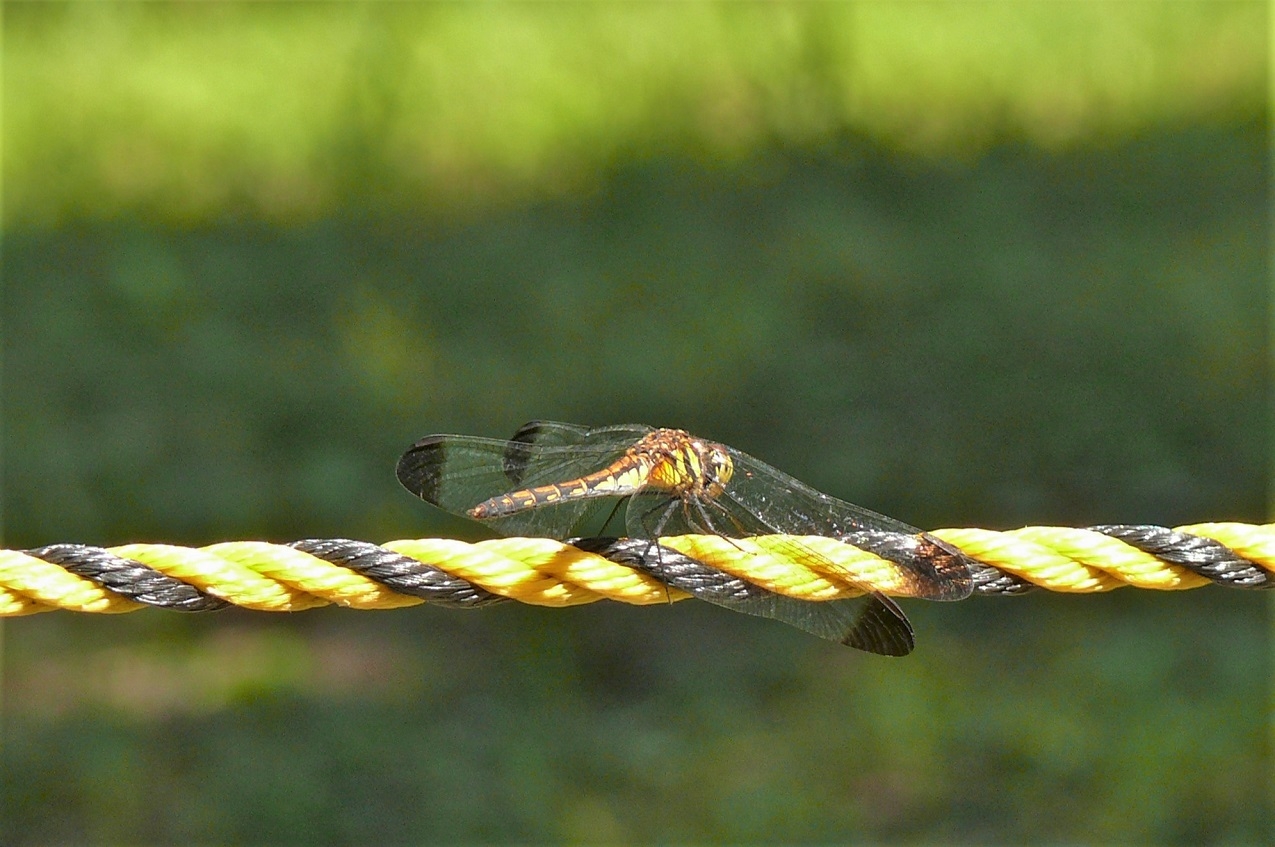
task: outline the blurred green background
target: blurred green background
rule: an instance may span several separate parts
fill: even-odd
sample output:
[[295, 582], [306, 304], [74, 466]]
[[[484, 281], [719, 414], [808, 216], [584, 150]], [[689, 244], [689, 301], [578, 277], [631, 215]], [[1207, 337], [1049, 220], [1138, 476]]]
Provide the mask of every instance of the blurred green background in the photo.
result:
[[[479, 537], [480, 529], [435, 513], [399, 489], [392, 470], [401, 449], [430, 431], [505, 436], [527, 418], [676, 425], [742, 448], [822, 489], [925, 527], [1267, 519], [1270, 438], [1268, 9], [1265, 3], [861, 3], [787, 4], [5, 4], [3, 8], [3, 543], [12, 549], [61, 541], [206, 543], [234, 539]], [[706, 605], [368, 612], [40, 615], [4, 624], [2, 843], [758, 842], [1243, 844], [1271, 836], [1270, 635], [1261, 594], [1210, 589], [909, 604], [920, 647], [905, 661], [876, 658]]]

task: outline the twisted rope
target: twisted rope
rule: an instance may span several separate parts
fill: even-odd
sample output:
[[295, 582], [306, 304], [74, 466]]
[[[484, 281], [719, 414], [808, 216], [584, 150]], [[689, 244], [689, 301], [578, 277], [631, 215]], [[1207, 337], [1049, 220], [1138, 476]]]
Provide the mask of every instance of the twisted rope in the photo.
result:
[[[606, 599], [642, 605], [699, 597], [745, 598], [771, 592], [808, 600], [829, 600], [856, 595], [861, 585], [891, 594], [902, 594], [897, 568], [917, 552], [916, 536], [863, 531], [840, 538], [800, 537], [800, 545], [822, 554], [837, 570], [817, 569], [790, 558], [792, 536], [769, 536], [735, 539], [696, 535], [661, 538], [658, 544], [634, 539], [578, 539], [571, 543], [538, 538], [507, 538], [471, 543], [446, 539], [395, 540], [381, 545], [345, 539], [305, 540], [282, 545], [250, 541], [220, 543], [198, 549], [158, 544], [133, 544], [109, 548], [77, 544], [55, 544], [28, 550], [0, 550], [0, 616], [17, 616], [55, 610], [120, 614], [149, 606], [185, 611], [210, 611], [231, 605], [265, 611], [295, 611], [331, 604], [363, 609], [385, 609], [429, 603], [458, 608], [477, 608], [509, 600], [545, 606], [570, 606]], [[1036, 589], [1065, 592], [1102, 592], [1125, 586], [1172, 591], [1214, 584], [1240, 588], [1268, 588], [1275, 584], [1275, 524], [1208, 523], [1174, 528], [1143, 525], [1108, 525], [1083, 528], [1031, 527], [1005, 532], [968, 528], [930, 532], [968, 557], [977, 595], [1015, 595]]]

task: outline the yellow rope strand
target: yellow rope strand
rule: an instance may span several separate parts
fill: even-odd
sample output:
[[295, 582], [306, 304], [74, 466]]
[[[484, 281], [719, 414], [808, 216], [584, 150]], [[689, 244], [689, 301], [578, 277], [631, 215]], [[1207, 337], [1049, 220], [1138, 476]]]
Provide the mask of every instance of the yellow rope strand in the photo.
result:
[[557, 541], [539, 538], [508, 538], [469, 543], [448, 539], [395, 540], [381, 546], [422, 562], [435, 565], [492, 593], [528, 604], [563, 607], [610, 599], [637, 605], [664, 603], [689, 596], [682, 592], [669, 592], [664, 585], [648, 575]]
[[[360, 609], [386, 609], [421, 604], [425, 598], [399, 592], [360, 572], [290, 546], [248, 541], [220, 543], [197, 549], [157, 544], [136, 544], [91, 551], [146, 566], [150, 574], [237, 606], [266, 611], [295, 611], [331, 604]], [[667, 603], [691, 596], [642, 570], [557, 541], [539, 538], [509, 538], [470, 543], [447, 539], [397, 540], [370, 549], [406, 557], [471, 586], [479, 595], [545, 606], [571, 606], [606, 599], [640, 605]], [[1028, 527], [1003, 533], [973, 528], [938, 529], [930, 534], [953, 546], [994, 577], [1004, 575], [1046, 590], [1075, 593], [1108, 591], [1123, 586], [1162, 590], [1195, 588], [1214, 581], [1182, 564], [1175, 564], [1095, 529]], [[897, 565], [855, 547], [829, 538], [777, 536], [731, 539], [700, 534], [660, 539], [660, 545], [700, 564], [779, 594], [813, 601], [837, 599], [861, 593], [855, 585], [904, 596]], [[145, 605], [37, 555], [41, 551], [0, 550], [0, 618], [55, 610], [104, 613], [134, 612]], [[1266, 574], [1275, 574], [1275, 524], [1203, 523], [1172, 530], [1226, 547], [1265, 583]], [[820, 568], [795, 560], [801, 549], [814, 549], [835, 568]]]

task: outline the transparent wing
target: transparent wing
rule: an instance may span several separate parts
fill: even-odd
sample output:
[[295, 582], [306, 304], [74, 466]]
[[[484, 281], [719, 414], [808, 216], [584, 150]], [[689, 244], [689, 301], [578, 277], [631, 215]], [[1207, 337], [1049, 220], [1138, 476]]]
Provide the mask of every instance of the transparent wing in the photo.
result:
[[[909, 596], [938, 600], [958, 600], [971, 596], [973, 581], [966, 561], [960, 553], [942, 541], [900, 521], [825, 494], [747, 454], [728, 447], [734, 466], [734, 474], [724, 493], [713, 501], [725, 512], [728, 524], [749, 527], [761, 525], [769, 532], [842, 538], [852, 533], [866, 531], [882, 531], [918, 536], [922, 548], [930, 554], [906, 557], [903, 562], [894, 562], [899, 577]], [[753, 530], [748, 534], [757, 534], [763, 530]]]
[[[807, 601], [769, 592], [759, 597], [733, 597], [710, 591], [690, 593], [708, 602], [736, 611], [780, 621], [826, 639], [882, 655], [901, 656], [910, 653], [914, 645], [913, 630], [904, 613], [892, 598], [847, 579], [850, 584], [863, 589], [864, 597], [827, 601]], [[642, 492], [630, 498], [626, 519], [626, 527], [630, 537], [653, 539], [690, 532], [737, 538], [788, 532], [771, 525], [762, 517], [746, 510], [737, 503], [727, 503], [728, 492], [713, 500], [675, 498], [659, 492]], [[835, 570], [835, 566], [822, 555], [795, 541], [782, 546], [778, 551], [798, 562], [808, 562], [825, 571]]]
[[772, 529], [786, 533], [818, 535], [837, 537], [854, 531], [877, 530], [919, 535], [920, 530], [898, 520], [825, 494], [754, 457], [732, 448], [727, 448], [734, 464], [734, 475], [726, 487], [733, 500], [751, 513], [761, 516]]
[[504, 471], [514, 489], [556, 482], [563, 482], [600, 469], [618, 457], [570, 476], [538, 482], [527, 482], [529, 476], [550, 476], [568, 469], [560, 465], [562, 453], [576, 452], [589, 457], [590, 461], [596, 459], [597, 451], [608, 452], [617, 448], [622, 452], [653, 430], [646, 425], [622, 425], [594, 428], [568, 423], [536, 420], [523, 424], [514, 434], [507, 444], [503, 459]]
[[914, 631], [909, 621], [895, 602], [884, 595], [873, 593], [862, 598], [820, 602], [799, 600], [770, 592], [762, 597], [737, 600], [724, 600], [706, 595], [703, 599], [732, 610], [779, 621], [826, 639], [872, 653], [891, 656], [905, 656], [914, 648]]
[[[488, 499], [520, 489], [569, 481], [606, 467], [633, 445], [649, 428], [626, 426], [592, 429], [551, 422], [536, 422], [522, 426], [511, 441], [455, 435], [432, 435], [421, 439], [403, 454], [396, 469], [400, 483], [418, 497], [449, 512], [466, 518], [469, 509]], [[604, 498], [546, 504], [482, 522], [502, 534], [565, 538], [580, 533], [580, 527], [589, 527], [617, 508], [617, 499]]]

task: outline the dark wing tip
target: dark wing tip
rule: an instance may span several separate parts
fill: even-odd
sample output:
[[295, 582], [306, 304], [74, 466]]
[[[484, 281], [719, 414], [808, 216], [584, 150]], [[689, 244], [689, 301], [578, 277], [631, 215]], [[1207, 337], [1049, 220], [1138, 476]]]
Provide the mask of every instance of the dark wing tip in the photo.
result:
[[973, 561], [951, 545], [928, 533], [917, 531], [913, 534], [896, 532], [865, 531], [844, 534], [839, 537], [844, 541], [896, 565], [895, 569], [902, 582], [900, 595], [930, 600], [949, 601], [962, 600], [971, 596], [974, 588]]
[[945, 600], [965, 600], [973, 594], [974, 582], [969, 559], [953, 546], [928, 533], [920, 533], [916, 552], [919, 559], [928, 563], [932, 573], [933, 582], [937, 589], [925, 595], [928, 599]]
[[878, 595], [871, 595], [841, 643], [871, 653], [888, 656], [905, 656], [913, 651], [915, 644], [913, 627], [897, 606]]
[[400, 457], [396, 469], [397, 478], [408, 491], [426, 501], [438, 505], [438, 492], [445, 455], [445, 447], [446, 435], [430, 435], [421, 439], [414, 444]]
[[510, 441], [526, 443], [535, 440], [535, 437], [547, 422], [539, 419], [523, 423], [515, 432]]

